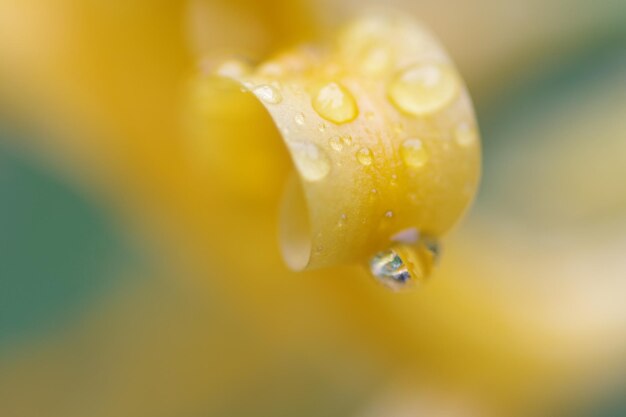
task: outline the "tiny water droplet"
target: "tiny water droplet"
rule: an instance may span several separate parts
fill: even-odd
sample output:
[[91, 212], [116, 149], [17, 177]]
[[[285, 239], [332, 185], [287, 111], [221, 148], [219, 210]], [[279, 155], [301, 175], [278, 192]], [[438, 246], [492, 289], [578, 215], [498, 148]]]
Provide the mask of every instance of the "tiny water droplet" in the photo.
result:
[[294, 158], [294, 162], [301, 175], [308, 181], [319, 181], [327, 176], [331, 167], [330, 161], [326, 153], [313, 143], [307, 142], [291, 142], [290, 147]]
[[373, 156], [371, 150], [365, 147], [360, 149], [357, 152], [356, 157], [358, 161], [361, 165], [368, 166], [372, 164], [373, 160]]
[[318, 125], [318, 129], [320, 132], [324, 132], [326, 129], [326, 124], [324, 123], [320, 123], [319, 127]]
[[260, 99], [265, 102], [269, 104], [277, 104], [282, 101], [282, 97], [279, 91], [274, 86], [268, 85], [261, 85], [253, 89], [253, 93]]
[[304, 114], [300, 112], [301, 113], [297, 113], [294, 117], [294, 122], [298, 125], [303, 126], [305, 123], [305, 118]]
[[345, 146], [349, 146], [352, 142], [352, 138], [349, 136], [335, 136], [330, 138], [329, 143], [332, 149], [338, 152], [342, 151], [343, 150]]
[[354, 120], [358, 114], [358, 108], [355, 100], [351, 93], [343, 86], [335, 82], [331, 82], [318, 89], [313, 96], [312, 105], [316, 112], [325, 119], [338, 124], [345, 123]]
[[400, 111], [416, 116], [424, 116], [439, 111], [455, 98], [459, 90], [459, 82], [457, 76], [450, 67], [439, 64], [428, 64], [422, 63], [410, 67], [396, 76], [390, 85], [388, 93], [391, 100]]
[[393, 216], [393, 211], [390, 210], [384, 213], [386, 214], [384, 216], [387, 218], [392, 218]]
[[455, 139], [458, 145], [465, 147], [469, 147], [473, 145], [477, 140], [477, 133], [475, 127], [474, 127], [468, 123], [463, 122], [458, 125], [455, 131]]
[[338, 152], [342, 151], [343, 149], [343, 143], [340, 137], [336, 136], [334, 137], [332, 137], [329, 141], [329, 143], [332, 149]]
[[420, 140], [416, 138], [412, 138], [404, 141], [401, 146], [401, 155], [405, 164], [409, 167], [414, 168], [420, 168], [424, 166], [427, 162], [429, 158], [428, 153]]

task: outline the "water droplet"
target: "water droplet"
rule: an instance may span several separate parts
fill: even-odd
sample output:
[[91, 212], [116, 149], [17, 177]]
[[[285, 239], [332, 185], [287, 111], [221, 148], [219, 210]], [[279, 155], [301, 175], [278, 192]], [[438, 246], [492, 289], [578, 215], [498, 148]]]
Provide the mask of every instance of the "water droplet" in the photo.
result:
[[318, 129], [320, 132], [324, 132], [326, 129], [326, 125], [325, 123], [321, 123], [318, 127]]
[[305, 117], [303, 113], [297, 113], [294, 117], [294, 122], [298, 125], [303, 126], [305, 123]]
[[403, 142], [401, 146], [401, 155], [406, 165], [412, 168], [420, 168], [424, 166], [427, 162], [429, 157], [427, 152], [422, 143], [420, 139], [415, 138], [411, 139], [408, 139]]
[[439, 247], [435, 239], [429, 240], [421, 240], [415, 244], [408, 244], [400, 243], [394, 244], [388, 249], [378, 253], [372, 257], [369, 264], [372, 275], [381, 283], [391, 289], [396, 291], [409, 287], [414, 283], [423, 281], [429, 277], [439, 257]]
[[349, 136], [335, 136], [335, 137], [330, 138], [329, 143], [332, 149], [338, 152], [342, 151], [344, 147], [345, 146], [349, 146], [352, 142], [352, 138]]
[[367, 166], [371, 165], [373, 161], [373, 157], [372, 153], [370, 149], [365, 147], [360, 149], [359, 149], [356, 156], [358, 161], [361, 165]]
[[343, 143], [341, 140], [341, 138], [336, 136], [337, 137], [332, 137], [329, 141], [331, 148], [336, 151], [339, 152], [343, 150]]
[[358, 108], [355, 100], [351, 93], [346, 88], [335, 82], [331, 82], [318, 89], [313, 97], [312, 105], [319, 115], [325, 119], [338, 124], [345, 123], [354, 120], [358, 114]]
[[389, 210], [390, 211], [386, 211], [384, 215], [387, 218], [392, 218], [393, 216], [393, 211]]
[[450, 67], [439, 64], [417, 64], [407, 69], [396, 76], [389, 87], [389, 97], [399, 110], [412, 115], [421, 116], [433, 113], [443, 108], [455, 98], [459, 90], [459, 82], [457, 76]]
[[393, 290], [400, 290], [412, 283], [413, 279], [405, 263], [397, 251], [391, 249], [377, 253], [370, 261], [370, 271], [375, 278], [384, 285]]
[[327, 176], [331, 167], [330, 161], [327, 155], [315, 144], [308, 142], [294, 142], [289, 145], [294, 158], [294, 162], [301, 175], [308, 181], [319, 181]]
[[461, 146], [466, 147], [472, 146], [477, 140], [477, 133], [475, 127], [474, 127], [468, 123], [463, 122], [458, 125], [455, 131], [455, 139], [457, 143]]
[[263, 101], [269, 104], [277, 104], [282, 101], [282, 97], [278, 90], [274, 86], [266, 85], [257, 86], [253, 91], [256, 96]]

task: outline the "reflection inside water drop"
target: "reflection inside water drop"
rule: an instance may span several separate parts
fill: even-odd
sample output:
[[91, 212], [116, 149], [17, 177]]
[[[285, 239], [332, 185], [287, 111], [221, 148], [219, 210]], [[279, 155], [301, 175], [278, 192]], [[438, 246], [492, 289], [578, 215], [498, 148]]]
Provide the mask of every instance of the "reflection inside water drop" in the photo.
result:
[[377, 281], [394, 291], [398, 291], [410, 287], [416, 283], [426, 280], [431, 274], [434, 267], [438, 262], [440, 255], [440, 247], [437, 240], [432, 238], [424, 237], [412, 244], [404, 243], [397, 243], [393, 244], [387, 249], [377, 253], [370, 260], [369, 264], [371, 273]]
[[371, 260], [370, 267], [371, 272], [376, 279], [384, 285], [394, 290], [400, 290], [412, 280], [412, 277], [400, 255], [397, 251], [391, 249], [377, 253]]

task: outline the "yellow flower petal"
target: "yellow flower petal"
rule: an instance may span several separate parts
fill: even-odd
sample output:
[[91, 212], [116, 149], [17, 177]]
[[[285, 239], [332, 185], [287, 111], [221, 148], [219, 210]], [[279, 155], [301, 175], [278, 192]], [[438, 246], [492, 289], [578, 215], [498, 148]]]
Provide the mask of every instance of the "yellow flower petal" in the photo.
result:
[[[365, 261], [399, 241], [410, 246], [423, 242], [423, 237], [440, 238], [456, 223], [473, 198], [479, 179], [480, 152], [472, 106], [462, 81], [441, 46], [415, 22], [404, 17], [388, 15], [384, 16], [366, 16], [351, 23], [340, 32], [334, 44], [296, 47], [252, 69], [230, 60], [214, 66], [213, 74], [235, 80], [245, 93], [252, 93], [269, 113], [291, 157], [298, 178], [288, 182], [283, 200], [281, 231], [281, 244], [285, 261], [291, 268], [297, 270]], [[241, 164], [233, 160], [240, 175], [256, 176], [254, 163]], [[430, 265], [416, 265], [413, 271], [430, 271]], [[210, 83], [225, 89], [228, 83], [214, 79]], [[255, 163], [266, 163], [261, 153], [254, 153]], [[246, 119], [242, 118], [240, 132], [249, 130]]]

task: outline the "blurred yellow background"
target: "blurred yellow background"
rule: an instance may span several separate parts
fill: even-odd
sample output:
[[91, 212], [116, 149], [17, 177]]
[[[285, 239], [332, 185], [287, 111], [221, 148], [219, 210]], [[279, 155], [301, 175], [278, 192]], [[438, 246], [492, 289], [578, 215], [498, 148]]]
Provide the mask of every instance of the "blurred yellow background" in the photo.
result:
[[617, 416], [626, 413], [626, 61], [626, 2], [602, 0], [453, 1], [399, 0], [371, 3], [412, 14], [434, 31], [455, 60], [472, 93], [482, 132], [484, 160], [482, 189], [470, 214], [446, 241], [441, 266], [427, 286], [399, 295], [381, 289], [359, 266], [300, 273], [289, 272], [280, 259], [276, 239], [276, 207], [286, 159], [268, 120], [242, 120], [225, 95], [209, 99], [227, 129], [250, 122], [267, 141], [258, 146], [267, 163], [251, 166], [239, 162], [235, 146], [210, 137], [200, 151], [185, 132], [191, 76], [201, 58], [232, 50], [258, 60], [298, 42], [331, 36], [332, 31], [366, 6], [360, 1], [227, 0], [141, 1], [0, 0], [0, 416], [336, 416], [373, 417], [442, 416]]

